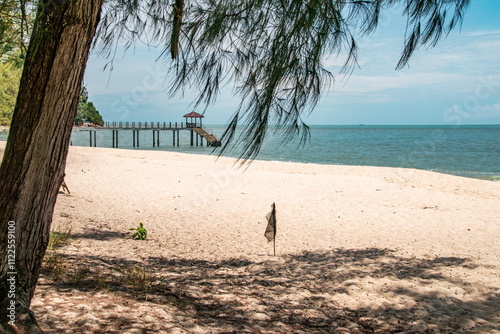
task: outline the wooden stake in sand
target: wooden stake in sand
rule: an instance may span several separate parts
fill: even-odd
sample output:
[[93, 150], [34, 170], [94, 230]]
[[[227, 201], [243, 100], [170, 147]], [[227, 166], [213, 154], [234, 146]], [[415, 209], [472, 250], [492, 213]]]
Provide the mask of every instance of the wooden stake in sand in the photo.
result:
[[269, 242], [273, 241], [274, 255], [275, 257], [276, 255], [276, 234], [277, 230], [276, 217], [276, 212], [275, 203], [273, 203], [271, 212], [267, 214], [266, 219], [267, 217], [268, 224], [266, 228], [265, 235]]

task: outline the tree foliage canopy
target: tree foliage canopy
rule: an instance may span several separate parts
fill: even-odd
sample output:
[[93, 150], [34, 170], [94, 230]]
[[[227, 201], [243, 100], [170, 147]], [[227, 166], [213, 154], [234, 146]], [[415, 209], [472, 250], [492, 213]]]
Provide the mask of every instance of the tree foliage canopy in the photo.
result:
[[12, 118], [13, 111], [15, 106], [21, 75], [21, 69], [9, 63], [4, 63], [0, 61], [0, 125], [10, 125]]
[[30, 29], [32, 21], [30, 16], [26, 12], [26, 4], [23, 4], [18, 1], [5, 0], [0, 3], [0, 125], [10, 125], [11, 120], [17, 97], [22, 71], [22, 67], [25, 49], [26, 35]]
[[3, 61], [16, 61], [18, 66], [21, 63], [26, 51], [33, 25], [35, 13], [35, 6], [38, 1], [20, 0], [2, 0], [0, 3], [0, 55]]

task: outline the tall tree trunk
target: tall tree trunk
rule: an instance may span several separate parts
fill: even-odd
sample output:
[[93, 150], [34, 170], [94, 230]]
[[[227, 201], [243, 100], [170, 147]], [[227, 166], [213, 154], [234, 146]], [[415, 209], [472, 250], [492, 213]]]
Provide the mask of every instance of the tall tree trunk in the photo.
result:
[[[34, 29], [28, 50], [13, 119], [0, 171], [0, 333], [14, 332], [9, 322], [15, 323], [21, 333], [42, 333], [32, 313], [29, 309], [49, 239], [53, 212], [59, 187], [62, 183], [72, 127], [77, 110], [79, 95], [90, 48], [100, 16], [103, 0], [40, 0]], [[15, 248], [15, 260], [8, 257]]]

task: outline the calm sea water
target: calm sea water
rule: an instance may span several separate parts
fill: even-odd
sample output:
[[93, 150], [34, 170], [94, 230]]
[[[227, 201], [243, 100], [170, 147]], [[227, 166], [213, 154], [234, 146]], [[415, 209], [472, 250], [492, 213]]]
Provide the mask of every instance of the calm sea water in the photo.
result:
[[[500, 181], [500, 125], [484, 126], [311, 126], [311, 139], [303, 146], [298, 146], [298, 139], [283, 145], [279, 136], [272, 135], [268, 137], [257, 159], [279, 161], [326, 164], [396, 167], [407, 167], [481, 179]], [[119, 147], [129, 149], [152, 150], [161, 150], [200, 154], [213, 154], [211, 147], [190, 146], [189, 131], [180, 131], [180, 147], [173, 146], [171, 131], [160, 131], [160, 147], [153, 148], [152, 131], [140, 130], [140, 148], [133, 148], [132, 131], [121, 130], [119, 136]], [[89, 146], [89, 132], [75, 130], [72, 135], [72, 145], [81, 146]], [[110, 130], [99, 130], [97, 134], [97, 147], [112, 147], [112, 135]], [[207, 131], [220, 138], [224, 130], [224, 126], [203, 126]], [[226, 157], [239, 157], [240, 147], [236, 146], [224, 153]]]

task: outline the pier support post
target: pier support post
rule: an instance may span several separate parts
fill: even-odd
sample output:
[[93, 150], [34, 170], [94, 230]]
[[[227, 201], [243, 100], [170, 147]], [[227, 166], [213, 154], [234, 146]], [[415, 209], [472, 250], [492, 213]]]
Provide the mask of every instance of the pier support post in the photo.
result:
[[180, 132], [178, 129], [177, 132], [177, 146], [179, 146], [179, 140], [180, 142], [179, 138], [179, 134]]
[[190, 145], [193, 146], [194, 144], [194, 131], [192, 130], [190, 130]]
[[118, 130], [112, 130], [112, 138], [113, 142], [112, 147], [115, 148], [115, 147], [118, 148]]
[[199, 146], [199, 134], [196, 134], [196, 146]]
[[175, 130], [173, 130], [173, 146], [175, 146]]
[[[153, 130], [153, 147], [155, 147], [155, 144], [158, 148], [160, 146], [160, 142], [159, 140], [160, 134], [159, 136], [160, 132], [159, 130]], [[155, 132], [156, 134], [156, 141], [155, 138]]]

